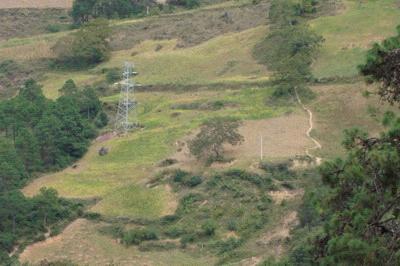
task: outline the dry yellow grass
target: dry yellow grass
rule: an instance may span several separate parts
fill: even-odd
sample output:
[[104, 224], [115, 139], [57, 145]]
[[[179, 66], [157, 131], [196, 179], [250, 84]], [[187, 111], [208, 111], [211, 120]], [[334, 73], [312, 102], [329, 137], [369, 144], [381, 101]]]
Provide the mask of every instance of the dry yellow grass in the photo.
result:
[[1, 48], [0, 51], [0, 60], [10, 59], [19, 61], [30, 60], [45, 58], [53, 58], [54, 54], [50, 47], [53, 45], [46, 41], [39, 41], [38, 43], [11, 47]]
[[0, 3], [0, 9], [13, 8], [71, 8], [73, 0], [1, 0]]

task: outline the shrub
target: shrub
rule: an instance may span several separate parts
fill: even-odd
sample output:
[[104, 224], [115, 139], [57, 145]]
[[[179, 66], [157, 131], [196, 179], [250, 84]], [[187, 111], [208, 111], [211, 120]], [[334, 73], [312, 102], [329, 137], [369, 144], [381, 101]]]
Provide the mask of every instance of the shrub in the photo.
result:
[[60, 39], [52, 49], [55, 53], [57, 57], [57, 62], [60, 65], [72, 68], [82, 68], [91, 66], [107, 60], [110, 55], [110, 48], [108, 40], [111, 31], [108, 22], [102, 19], [98, 19], [87, 24], [78, 31]]
[[186, 233], [187, 232], [183, 229], [179, 227], [175, 226], [174, 226], [170, 228], [164, 233], [167, 235], [167, 236], [174, 239], [175, 238], [177, 238], [182, 235]]
[[196, 238], [195, 234], [186, 234], [181, 237], [180, 242], [182, 246], [182, 247], [186, 247], [187, 244], [190, 243], [194, 242]]
[[176, 159], [168, 158], [164, 160], [159, 163], [160, 168], [161, 167], [165, 167], [170, 166], [177, 163], [178, 161]]
[[162, 217], [160, 222], [161, 222], [162, 225], [164, 225], [172, 223], [178, 220], [179, 218], [179, 216], [177, 215], [168, 215], [163, 217]]
[[53, 33], [61, 31], [61, 26], [57, 24], [49, 24], [46, 28], [47, 31]]
[[199, 176], [194, 176], [190, 177], [187, 181], [186, 180], [184, 184], [190, 187], [194, 187], [202, 183], [202, 178]]
[[202, 200], [203, 197], [199, 194], [195, 193], [190, 193], [186, 195], [180, 200], [180, 202], [177, 213], [186, 213], [190, 211], [193, 207], [194, 203], [198, 202], [198, 201]]
[[104, 234], [109, 235], [115, 238], [119, 238], [123, 237], [123, 227], [119, 225], [111, 225], [109, 226], [105, 226], [99, 229], [100, 232]]
[[123, 233], [122, 242], [127, 245], [139, 245], [141, 242], [151, 240], [157, 240], [158, 238], [157, 233], [154, 231], [150, 229], [144, 228], [146, 229], [133, 229]]
[[232, 219], [230, 219], [229, 221], [228, 219], [227, 225], [227, 229], [231, 231], [236, 231], [238, 228], [236, 220]]
[[208, 220], [202, 225], [202, 229], [205, 235], [208, 236], [213, 236], [215, 233], [215, 231], [217, 227], [216, 223], [212, 220]]
[[189, 173], [179, 169], [174, 172], [172, 177], [173, 181], [179, 183], [183, 182], [184, 179]]
[[106, 81], [110, 84], [112, 84], [120, 80], [121, 80], [121, 73], [120, 69], [116, 68], [111, 68], [113, 69], [109, 69], [106, 74]]
[[101, 128], [107, 125], [109, 121], [107, 114], [104, 112], [100, 112], [96, 118], [95, 123], [96, 127]]
[[145, 242], [140, 244], [139, 246], [139, 250], [142, 251], [146, 252], [147, 251], [164, 251], [168, 250], [175, 249], [177, 248], [176, 244], [172, 242], [159, 242], [151, 241], [149, 242]]
[[14, 247], [15, 237], [13, 234], [9, 233], [2, 233], [4, 234], [0, 234], [0, 250], [3, 250], [12, 251], [13, 247]]
[[217, 250], [218, 254], [222, 254], [228, 252], [229, 252], [237, 248], [243, 243], [242, 239], [237, 238], [233, 237], [231, 237], [226, 240], [221, 240], [217, 241], [213, 244], [211, 245]]
[[192, 176], [187, 172], [186, 172], [179, 169], [173, 173], [172, 178], [173, 182], [178, 183], [179, 183], [182, 185], [189, 187], [194, 187], [202, 183], [202, 178], [199, 176]]

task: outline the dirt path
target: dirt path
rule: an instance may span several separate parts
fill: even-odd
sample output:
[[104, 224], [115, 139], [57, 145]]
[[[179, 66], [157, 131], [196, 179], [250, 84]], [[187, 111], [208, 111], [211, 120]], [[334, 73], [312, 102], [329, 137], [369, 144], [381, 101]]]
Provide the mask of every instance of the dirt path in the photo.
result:
[[313, 114], [311, 110], [304, 105], [299, 96], [297, 90], [297, 88], [295, 88], [295, 94], [298, 102], [304, 110], [308, 113], [309, 117], [309, 128], [306, 133], [307, 137], [315, 144], [314, 147], [306, 149], [306, 154], [312, 158], [315, 158], [317, 165], [321, 164], [322, 158], [318, 157], [315, 156], [310, 153], [310, 150], [320, 149], [323, 147], [322, 146], [318, 140], [311, 136], [311, 133], [314, 127], [313, 120]]

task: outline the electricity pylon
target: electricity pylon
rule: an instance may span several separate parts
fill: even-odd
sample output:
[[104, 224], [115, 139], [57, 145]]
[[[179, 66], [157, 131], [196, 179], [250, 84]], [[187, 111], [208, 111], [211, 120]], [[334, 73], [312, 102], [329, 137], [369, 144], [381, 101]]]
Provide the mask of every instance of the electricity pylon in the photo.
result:
[[125, 65], [123, 75], [123, 80], [121, 83], [121, 89], [115, 124], [115, 131], [119, 133], [127, 133], [138, 125], [136, 112], [137, 106], [137, 102], [134, 94], [135, 84], [133, 80], [133, 76], [137, 75], [137, 72], [134, 72], [134, 64], [126, 62]]

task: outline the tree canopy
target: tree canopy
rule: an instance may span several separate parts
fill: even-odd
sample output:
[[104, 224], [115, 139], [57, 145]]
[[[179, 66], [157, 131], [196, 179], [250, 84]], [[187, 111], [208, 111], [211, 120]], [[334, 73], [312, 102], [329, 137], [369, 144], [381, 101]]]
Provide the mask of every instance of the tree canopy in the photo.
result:
[[57, 65], [75, 68], [81, 68], [90, 66], [108, 60], [110, 55], [109, 37], [111, 33], [108, 21], [104, 19], [96, 19], [86, 24], [75, 33], [73, 33], [59, 40], [52, 49], [57, 56]]
[[243, 136], [239, 135], [238, 128], [240, 124], [237, 120], [232, 118], [216, 117], [204, 122], [202, 126], [200, 131], [193, 140], [189, 142], [189, 146], [190, 152], [194, 155], [199, 158], [205, 158], [209, 160], [219, 160], [223, 158], [223, 144], [228, 143], [232, 145], [236, 145], [240, 144], [243, 140]]
[[359, 66], [361, 74], [365, 75], [369, 83], [378, 82], [380, 85], [379, 95], [392, 104], [400, 102], [400, 75], [399, 77], [400, 69], [400, 25], [397, 28], [397, 35], [387, 39], [380, 43], [375, 43], [372, 49], [368, 51], [365, 64]]
[[107, 117], [103, 111], [101, 104], [93, 89], [89, 87], [80, 90], [72, 80], [68, 80], [60, 91], [64, 94], [55, 101], [46, 99], [43, 94], [40, 85], [33, 80], [28, 80], [21, 88], [18, 95], [11, 99], [0, 102], [0, 260], [7, 265], [12, 265], [14, 258], [9, 258], [8, 253], [12, 251], [16, 245], [35, 240], [42, 239], [45, 232], [56, 230], [64, 223], [82, 213], [82, 206], [58, 197], [57, 192], [51, 189], [42, 189], [38, 195], [32, 198], [27, 198], [18, 190], [31, 178], [35, 177], [37, 173], [61, 168], [67, 166], [82, 156], [86, 151], [91, 140], [95, 135], [95, 126], [102, 127], [107, 123]]
[[283, 96], [293, 95], [294, 88], [303, 89], [300, 93], [305, 89], [306, 83], [312, 80], [312, 76], [311, 65], [322, 42], [323, 38], [312, 31], [302, 16], [305, 13], [298, 10], [307, 4], [307, 0], [297, 4], [293, 1], [289, 0], [275, 0], [271, 2], [271, 7], [269, 13], [270, 27], [271, 29], [265, 39], [256, 46], [254, 52], [255, 57], [262, 63], [267, 65], [274, 73], [274, 77], [273, 81], [275, 86], [274, 96], [280, 97]]

